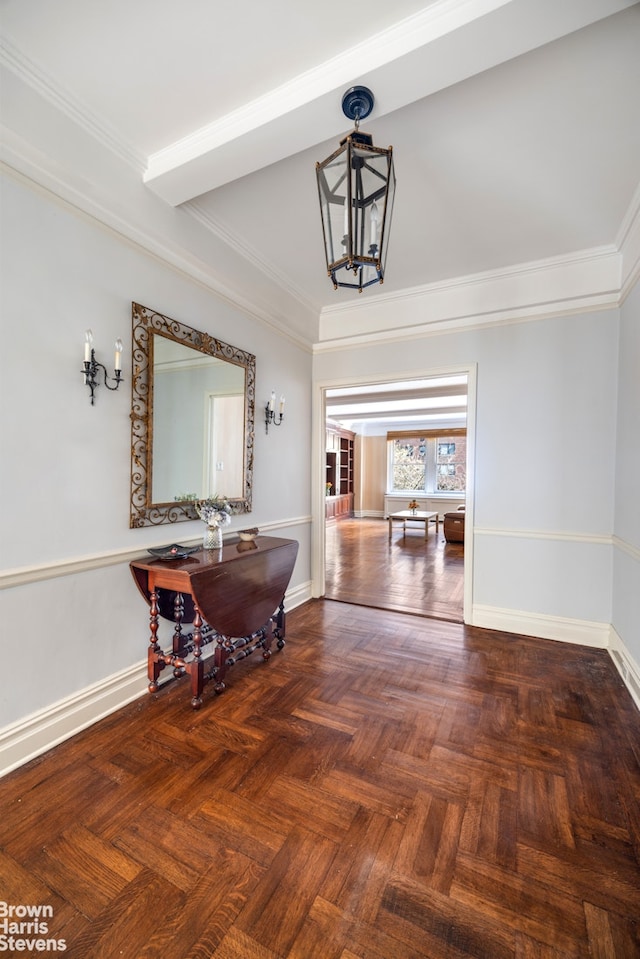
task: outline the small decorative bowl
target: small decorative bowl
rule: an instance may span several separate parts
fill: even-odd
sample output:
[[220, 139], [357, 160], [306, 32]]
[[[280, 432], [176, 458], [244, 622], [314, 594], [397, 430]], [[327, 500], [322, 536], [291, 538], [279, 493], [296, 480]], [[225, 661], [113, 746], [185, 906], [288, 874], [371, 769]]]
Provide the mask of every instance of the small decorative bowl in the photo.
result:
[[164, 561], [170, 561], [181, 560], [198, 551], [199, 547], [190, 548], [179, 544], [170, 544], [172, 545], [155, 548], [148, 548], [148, 552], [155, 557]]
[[246, 542], [251, 542], [255, 539], [259, 532], [259, 528], [255, 527], [247, 529], [238, 531], [238, 535], [241, 541]]

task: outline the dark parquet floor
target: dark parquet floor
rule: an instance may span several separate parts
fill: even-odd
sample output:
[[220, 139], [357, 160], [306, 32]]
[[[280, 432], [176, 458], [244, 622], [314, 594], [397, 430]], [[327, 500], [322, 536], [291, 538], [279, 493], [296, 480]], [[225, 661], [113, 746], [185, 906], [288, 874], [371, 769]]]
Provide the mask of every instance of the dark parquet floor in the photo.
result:
[[446, 543], [441, 522], [436, 533], [435, 524], [431, 523], [426, 543], [424, 537], [424, 524], [418, 524], [408, 528], [404, 536], [401, 523], [394, 524], [391, 541], [388, 535], [388, 522], [381, 519], [344, 519], [326, 524], [325, 596], [329, 599], [459, 622], [463, 622], [464, 547], [462, 543]]
[[289, 613], [286, 646], [267, 662], [252, 658], [233, 666], [224, 695], [207, 694], [201, 711], [192, 712], [186, 678], [169, 682], [0, 781], [0, 899], [7, 904], [48, 904], [48, 937], [63, 941], [69, 959], [564, 959], [636, 959], [640, 954], [640, 717], [606, 652], [319, 599]]

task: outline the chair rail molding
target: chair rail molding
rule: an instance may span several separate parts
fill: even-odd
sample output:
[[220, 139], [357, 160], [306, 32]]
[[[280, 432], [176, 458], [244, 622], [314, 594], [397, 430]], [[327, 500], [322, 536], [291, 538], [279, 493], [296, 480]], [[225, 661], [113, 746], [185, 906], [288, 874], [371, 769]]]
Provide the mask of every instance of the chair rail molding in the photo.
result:
[[[74, 557], [31, 566], [0, 571], [0, 590], [102, 568], [122, 564], [145, 556], [148, 548], [164, 545], [159, 542], [146, 542], [135, 546], [118, 550], [102, 552], [82, 557]], [[311, 515], [258, 524], [262, 533], [284, 530], [298, 526], [309, 526], [311, 522]], [[197, 535], [192, 534], [182, 537], [185, 545], [199, 545], [203, 541], [200, 529]], [[231, 538], [238, 531], [230, 528], [226, 535]]]

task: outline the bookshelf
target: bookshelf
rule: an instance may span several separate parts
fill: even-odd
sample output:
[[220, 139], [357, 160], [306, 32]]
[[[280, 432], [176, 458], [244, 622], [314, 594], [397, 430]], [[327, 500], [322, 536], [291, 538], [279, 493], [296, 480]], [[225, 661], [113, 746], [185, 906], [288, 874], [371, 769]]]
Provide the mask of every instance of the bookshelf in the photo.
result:
[[337, 519], [353, 515], [354, 487], [354, 445], [355, 433], [337, 428], [327, 428], [326, 449], [326, 482], [329, 486], [331, 491], [326, 497], [326, 519]]

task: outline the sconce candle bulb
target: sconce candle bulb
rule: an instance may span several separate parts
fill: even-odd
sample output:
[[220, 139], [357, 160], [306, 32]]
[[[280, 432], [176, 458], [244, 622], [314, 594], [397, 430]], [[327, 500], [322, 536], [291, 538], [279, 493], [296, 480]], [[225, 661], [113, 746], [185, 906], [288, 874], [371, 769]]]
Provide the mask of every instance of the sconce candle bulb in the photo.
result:
[[272, 392], [269, 400], [265, 407], [265, 431], [268, 435], [269, 425], [273, 425], [277, 426], [281, 425], [284, 415], [285, 398], [284, 395], [280, 395], [279, 408], [279, 412], [276, 417], [275, 408], [276, 395], [274, 390]]
[[121, 368], [121, 361], [123, 345], [119, 337], [115, 342], [114, 375], [114, 385], [110, 385], [106, 367], [96, 360], [93, 345], [93, 335], [90, 328], [85, 333], [83, 374], [85, 384], [89, 387], [91, 396], [90, 403], [94, 406], [94, 394], [99, 383], [98, 378], [99, 370], [103, 371], [103, 383], [111, 391], [116, 391], [122, 381]]

